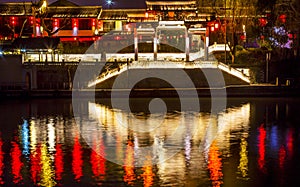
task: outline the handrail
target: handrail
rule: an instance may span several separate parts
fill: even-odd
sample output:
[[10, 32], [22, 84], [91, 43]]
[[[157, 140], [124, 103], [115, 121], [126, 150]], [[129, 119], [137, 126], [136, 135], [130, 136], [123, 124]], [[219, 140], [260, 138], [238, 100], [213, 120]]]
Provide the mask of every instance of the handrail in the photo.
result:
[[198, 68], [218, 68], [230, 74], [239, 78], [248, 83], [250, 83], [250, 81], [249, 77], [242, 73], [242, 72], [220, 62], [214, 61], [202, 61], [186, 62], [182, 61], [180, 62], [168, 61], [164, 61], [163, 63], [160, 61], [134, 61], [129, 64], [125, 64], [121, 65], [117, 68], [111, 70], [97, 77], [97, 79], [93, 81], [88, 84], [88, 88], [96, 85], [102, 82], [120, 74], [130, 69], [147, 69], [164, 68], [168, 69], [173, 68], [191, 69]]

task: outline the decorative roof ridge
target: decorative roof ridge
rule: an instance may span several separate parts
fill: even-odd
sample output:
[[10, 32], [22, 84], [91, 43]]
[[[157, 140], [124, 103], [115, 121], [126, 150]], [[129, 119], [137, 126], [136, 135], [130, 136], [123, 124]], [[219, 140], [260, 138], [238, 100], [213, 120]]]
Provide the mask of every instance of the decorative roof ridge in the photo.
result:
[[63, 7], [76, 6], [80, 6], [70, 1], [66, 0], [58, 0], [50, 4], [49, 5], [50, 8], [51, 6], [54, 7]]

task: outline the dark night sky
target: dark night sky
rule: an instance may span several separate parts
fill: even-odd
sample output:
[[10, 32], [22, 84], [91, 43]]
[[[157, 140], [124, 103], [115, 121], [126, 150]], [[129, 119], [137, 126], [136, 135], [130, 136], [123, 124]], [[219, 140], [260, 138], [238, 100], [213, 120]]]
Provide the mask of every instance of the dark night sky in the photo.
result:
[[[145, 8], [145, 0], [111, 0], [114, 2], [114, 5], [110, 7], [112, 8]], [[101, 5], [105, 8], [109, 7], [105, 4], [105, 0], [68, 0], [79, 5]], [[25, 2], [38, 1], [36, 0], [0, 0], [1, 3], [10, 2]], [[56, 1], [58, 0], [48, 0], [48, 2], [49, 4]]]

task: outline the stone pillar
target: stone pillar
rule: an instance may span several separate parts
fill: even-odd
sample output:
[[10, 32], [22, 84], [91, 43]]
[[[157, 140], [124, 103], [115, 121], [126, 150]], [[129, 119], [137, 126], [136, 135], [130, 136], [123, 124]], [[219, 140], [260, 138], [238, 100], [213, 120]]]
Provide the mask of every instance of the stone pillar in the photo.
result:
[[134, 60], [137, 61], [138, 61], [138, 41], [137, 30], [138, 29], [134, 28], [134, 54], [135, 52]]
[[188, 35], [187, 29], [185, 29], [185, 36], [186, 40], [185, 45], [186, 61], [187, 62], [189, 62], [189, 58], [190, 48], [189, 36]]
[[158, 52], [157, 47], [157, 29], [156, 29], [153, 41], [154, 56], [154, 61], [157, 61], [157, 50]]
[[204, 52], [205, 60], [208, 60], [208, 56], [209, 52], [208, 50], [209, 50], [208, 46], [209, 48], [209, 27], [206, 28], [205, 41], [205, 47], [204, 45], [205, 51], [204, 50], [205, 54]]

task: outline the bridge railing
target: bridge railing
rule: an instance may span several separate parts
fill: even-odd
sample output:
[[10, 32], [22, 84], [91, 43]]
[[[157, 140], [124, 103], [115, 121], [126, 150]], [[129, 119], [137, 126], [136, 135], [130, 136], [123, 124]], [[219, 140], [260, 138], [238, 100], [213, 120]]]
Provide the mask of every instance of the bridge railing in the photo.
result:
[[231, 67], [225, 64], [219, 62], [218, 64], [218, 68], [226, 72], [239, 78], [248, 83], [250, 83], [250, 78], [244, 74], [244, 73], [240, 71], [235, 69], [236, 68], [231, 68]]
[[224, 45], [226, 44], [220, 44], [214, 43], [213, 45], [209, 46], [208, 50], [209, 52], [210, 53], [216, 51], [225, 51], [225, 45], [226, 47], [226, 51], [230, 51], [230, 48], [228, 44]]

